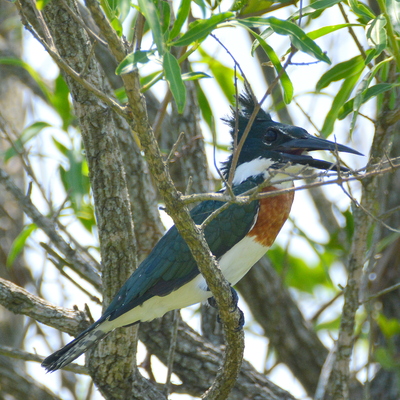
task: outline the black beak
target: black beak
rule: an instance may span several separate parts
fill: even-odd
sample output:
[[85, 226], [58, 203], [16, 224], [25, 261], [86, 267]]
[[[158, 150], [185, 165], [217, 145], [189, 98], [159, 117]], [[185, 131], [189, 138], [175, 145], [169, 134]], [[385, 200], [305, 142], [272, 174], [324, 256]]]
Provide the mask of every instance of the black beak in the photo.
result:
[[[319, 169], [337, 169], [337, 165], [323, 160], [315, 159], [308, 155], [303, 154], [304, 151], [326, 150], [334, 152], [345, 152], [359, 155], [363, 155], [363, 154], [349, 147], [340, 144], [316, 137], [306, 134], [308, 135], [301, 138], [290, 140], [284, 143], [279, 148], [275, 149], [281, 153], [285, 162], [291, 162], [299, 164], [308, 165], [311, 167]], [[349, 169], [339, 165], [340, 170], [345, 172]]]

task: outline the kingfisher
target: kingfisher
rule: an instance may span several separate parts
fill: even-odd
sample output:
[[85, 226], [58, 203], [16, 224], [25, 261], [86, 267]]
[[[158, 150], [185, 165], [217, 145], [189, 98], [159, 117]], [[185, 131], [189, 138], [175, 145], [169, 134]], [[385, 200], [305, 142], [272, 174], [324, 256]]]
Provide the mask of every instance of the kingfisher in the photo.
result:
[[[114, 329], [162, 317], [166, 312], [206, 301], [213, 305], [212, 294], [198, 268], [188, 246], [174, 225], [163, 236], [118, 292], [102, 316], [68, 344], [45, 359], [41, 365], [49, 372], [63, 368], [101, 340]], [[315, 159], [306, 153], [317, 150], [362, 154], [352, 148], [311, 135], [303, 128], [273, 121], [270, 114], [260, 109], [249, 131], [239, 155], [232, 182], [232, 190], [236, 196], [260, 187], [262, 193], [295, 186], [292, 179], [288, 179], [309, 168], [346, 172], [347, 168], [327, 161]], [[269, 249], [288, 217], [294, 197], [294, 190], [271, 197], [266, 197], [244, 204], [232, 203], [208, 223], [204, 229], [204, 235], [211, 251], [218, 261], [222, 273], [233, 287]], [[240, 141], [255, 107], [254, 97], [246, 93], [239, 96], [240, 111], [224, 121], [230, 125], [232, 138], [237, 135], [236, 142]], [[202, 201], [191, 210], [191, 217], [198, 226], [224, 203], [216, 200]], [[221, 169], [226, 181], [232, 167], [232, 153]]]

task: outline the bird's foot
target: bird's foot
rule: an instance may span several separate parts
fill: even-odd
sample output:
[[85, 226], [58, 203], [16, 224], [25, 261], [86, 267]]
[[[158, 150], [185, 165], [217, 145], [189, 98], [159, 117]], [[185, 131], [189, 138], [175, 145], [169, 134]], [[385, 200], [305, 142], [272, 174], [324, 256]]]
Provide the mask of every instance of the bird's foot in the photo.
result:
[[[245, 323], [245, 319], [244, 314], [241, 309], [238, 308], [238, 302], [239, 298], [237, 293], [235, 289], [231, 286], [231, 293], [233, 305], [233, 307], [231, 312], [238, 310], [239, 314], [239, 319], [238, 326], [235, 330], [235, 331], [239, 331], [244, 328], [243, 327]], [[211, 307], [216, 308], [218, 308], [214, 297], [212, 297], [208, 299], [208, 303]], [[217, 316], [217, 320], [220, 324], [221, 323], [221, 319], [219, 313]]]

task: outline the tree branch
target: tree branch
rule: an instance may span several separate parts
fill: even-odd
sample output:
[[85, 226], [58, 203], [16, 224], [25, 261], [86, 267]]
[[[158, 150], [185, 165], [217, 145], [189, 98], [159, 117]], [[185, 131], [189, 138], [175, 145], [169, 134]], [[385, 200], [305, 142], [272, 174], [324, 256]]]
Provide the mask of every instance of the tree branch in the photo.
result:
[[0, 278], [0, 303], [9, 310], [17, 314], [22, 314], [30, 317], [42, 323], [74, 336], [89, 326], [91, 322], [84, 311], [72, 310], [55, 306], [48, 302], [38, 297], [31, 294], [24, 289], [6, 280]]

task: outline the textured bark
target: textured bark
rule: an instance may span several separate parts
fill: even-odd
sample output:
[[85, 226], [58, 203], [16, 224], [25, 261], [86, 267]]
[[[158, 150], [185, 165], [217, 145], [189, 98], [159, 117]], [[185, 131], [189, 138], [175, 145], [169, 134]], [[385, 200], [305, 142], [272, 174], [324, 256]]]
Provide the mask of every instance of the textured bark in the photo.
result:
[[[210, 385], [220, 366], [224, 347], [214, 346], [206, 341], [197, 333], [181, 321], [178, 332], [177, 346], [175, 352], [174, 371], [181, 379], [183, 383], [181, 388], [174, 388], [174, 391], [188, 393], [193, 396], [200, 396]], [[258, 373], [248, 362], [244, 361], [236, 383], [229, 397], [230, 400], [256, 399], [261, 400], [294, 400], [293, 396], [272, 383], [262, 374]], [[139, 332], [140, 339], [144, 342], [152, 354], [156, 355], [162, 362], [166, 363], [168, 356], [168, 345], [170, 341], [172, 319], [172, 313], [168, 313], [163, 319], [158, 319], [150, 323], [141, 324]]]
[[[349, 260], [347, 265], [348, 273], [347, 285], [344, 290], [344, 303], [335, 357], [325, 392], [325, 399], [350, 399], [350, 378], [349, 365], [352, 354], [355, 338], [354, 330], [356, 313], [360, 305], [359, 301], [363, 267], [366, 259], [368, 240], [373, 221], [370, 214], [377, 215], [381, 212], [378, 200], [378, 185], [379, 177], [374, 177], [362, 181], [362, 194], [360, 205], [354, 212], [354, 233], [351, 245]], [[383, 161], [382, 157], [390, 146], [392, 136], [396, 131], [396, 121], [394, 117], [400, 108], [392, 109], [390, 95], [387, 95], [384, 100], [382, 109], [377, 119], [375, 132], [371, 150], [371, 155], [367, 171], [373, 168], [373, 164]], [[372, 245], [372, 252], [377, 242], [378, 236], [375, 235]], [[392, 74], [389, 74], [389, 79], [394, 79], [394, 68], [392, 64]]]
[[[112, 298], [131, 273], [136, 264], [135, 255], [135, 242], [123, 164], [119, 150], [115, 122], [110, 109], [91, 93], [68, 76], [64, 75], [71, 92], [75, 112], [78, 118], [89, 166], [91, 184], [95, 203], [103, 270], [103, 307], [107, 307]], [[135, 358], [135, 347], [130, 345], [135, 341], [135, 330], [131, 328], [113, 333], [100, 344], [90, 358], [90, 367], [94, 380], [102, 392], [110, 398], [126, 398], [126, 394], [132, 390], [132, 368]], [[85, 31], [70, 15], [62, 2], [50, 2], [43, 12], [44, 17], [59, 55], [77, 72], [84, 71], [90, 52], [89, 40]], [[92, 58], [89, 62], [85, 78], [94, 86], [101, 90], [105, 88], [105, 81], [96, 60]], [[70, 0], [67, 5], [77, 13], [76, 4]], [[120, 352], [120, 348], [126, 348], [123, 358]]]
[[70, 310], [63, 308], [54, 306], [50, 303], [38, 297], [31, 294], [24, 289], [10, 282], [0, 278], [0, 303], [11, 312], [28, 316], [40, 322], [72, 335], [76, 335], [80, 332], [88, 327], [91, 322], [85, 312], [77, 310]]

